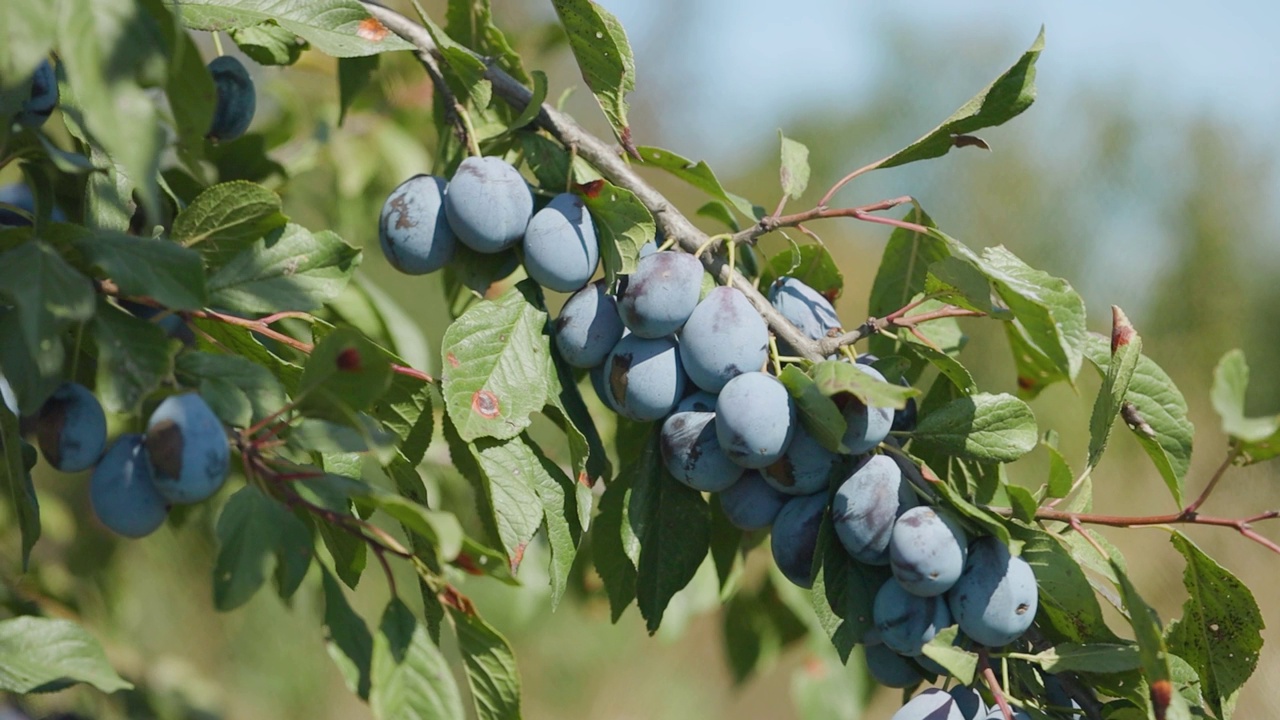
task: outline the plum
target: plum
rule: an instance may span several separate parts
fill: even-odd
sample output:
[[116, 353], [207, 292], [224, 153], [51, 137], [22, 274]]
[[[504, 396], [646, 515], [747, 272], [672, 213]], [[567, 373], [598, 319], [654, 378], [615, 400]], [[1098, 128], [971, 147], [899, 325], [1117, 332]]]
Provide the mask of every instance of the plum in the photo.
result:
[[241, 137], [247, 130], [256, 112], [256, 94], [254, 84], [247, 70], [239, 60], [230, 56], [219, 56], [206, 65], [212, 76], [216, 92], [216, 103], [211, 125], [205, 137], [217, 141], [228, 141]]
[[212, 496], [224, 483], [229, 470], [229, 445], [226, 433], [217, 417], [199, 394], [187, 393], [167, 397], [152, 411], [147, 428], [147, 444], [155, 474], [154, 480], [157, 490], [169, 503], [195, 503]]
[[792, 496], [780, 492], [767, 483], [757, 470], [745, 470], [737, 481], [720, 493], [721, 507], [726, 517], [734, 526], [746, 531], [759, 530], [771, 526], [779, 512]]
[[446, 184], [442, 178], [424, 174], [419, 174], [403, 182], [390, 193], [381, 210], [379, 225], [379, 238], [382, 251], [392, 266], [401, 272], [412, 275], [431, 273], [446, 266], [454, 256], [457, 240], [443, 213], [443, 196]]
[[573, 292], [585, 287], [599, 264], [599, 247], [595, 228], [581, 198], [571, 193], [563, 193], [556, 196], [530, 219], [523, 237], [524, 262], [527, 273], [536, 282], [545, 288], [560, 292]]
[[158, 492], [153, 481], [153, 471], [143, 435], [134, 433], [120, 436], [108, 449], [95, 467], [90, 480], [90, 500], [95, 516], [110, 530], [125, 537], [139, 538], [154, 532], [165, 520], [168, 510], [165, 500]]
[[777, 490], [790, 495], [805, 495], [826, 490], [832, 474], [842, 462], [841, 456], [824, 448], [802, 424], [797, 424], [793, 437], [785, 454], [779, 459], [761, 470], [765, 480]]
[[832, 516], [834, 528], [841, 543], [853, 558], [861, 562], [874, 565], [888, 565], [890, 560], [888, 547], [897, 518], [917, 504], [916, 497], [895, 461], [885, 455], [875, 455], [863, 462], [839, 487], [832, 501]]
[[488, 254], [496, 253], [511, 247], [521, 240], [533, 214], [533, 196], [527, 183], [516, 168], [498, 157], [469, 157], [461, 162], [445, 190], [444, 206], [448, 222], [459, 240], [471, 249]]
[[963, 570], [967, 553], [967, 536], [955, 520], [931, 507], [921, 506], [908, 510], [899, 517], [894, 525], [889, 544], [890, 566], [894, 576], [908, 592], [923, 596], [941, 595], [953, 586]]
[[669, 338], [645, 339], [632, 333], [624, 336], [610, 352], [605, 361], [604, 377], [613, 409], [622, 415], [636, 421], [650, 421], [662, 418], [669, 414], [684, 395], [686, 380], [675, 339]]
[[876, 627], [884, 644], [899, 654], [915, 657], [921, 654], [923, 646], [927, 643], [942, 629], [953, 623], [946, 601], [939, 597], [922, 597], [908, 593], [896, 579], [890, 578], [881, 587], [874, 598], [872, 616]]
[[588, 375], [592, 386], [597, 396], [605, 407], [612, 411], [617, 412], [610, 397], [604, 373], [604, 365], [603, 363], [590, 369]]
[[680, 349], [683, 365], [691, 381], [704, 391], [719, 393], [728, 381], [744, 372], [759, 370], [768, 358], [769, 331], [766, 324], [741, 291], [730, 287], [715, 287], [695, 308], [680, 332]]
[[683, 399], [663, 423], [660, 434], [660, 449], [666, 467], [676, 479], [699, 491], [714, 492], [725, 490], [737, 481], [745, 470], [729, 459], [719, 445], [714, 425], [716, 398], [708, 392], [698, 392]]
[[962, 685], [957, 685], [948, 691], [965, 720], [977, 720], [989, 711], [981, 696], [975, 689]]
[[[22, 210], [32, 217], [36, 216], [35, 198], [29, 186], [23, 183], [14, 183], [0, 186], [0, 202]], [[0, 228], [9, 227], [28, 227], [32, 225], [31, 219], [27, 216], [6, 208], [0, 208]], [[56, 204], [52, 210], [50, 219], [55, 222], [66, 222], [66, 215]]]
[[969, 547], [967, 560], [961, 575], [947, 595], [951, 610], [962, 631], [976, 642], [991, 647], [1003, 646], [1020, 637], [1032, 624], [1038, 605], [1037, 581], [1030, 565], [1020, 558], [1011, 556], [1008, 549], [998, 538], [987, 536], [974, 541]]
[[703, 275], [702, 264], [693, 256], [687, 253], [672, 251], [661, 251], [640, 259], [635, 271], [621, 281], [618, 296], [619, 315], [626, 327], [640, 337], [657, 338], [675, 333], [685, 324], [699, 302]]
[[950, 694], [938, 688], [928, 688], [917, 695], [905, 704], [892, 716], [891, 720], [971, 720], [965, 717]]
[[789, 392], [775, 377], [762, 372], [749, 372], [736, 376], [726, 384], [716, 400], [716, 432], [721, 446], [730, 459], [744, 467], [758, 469], [776, 462], [786, 451], [792, 439], [796, 425], [796, 409]]
[[43, 126], [59, 103], [59, 91], [56, 74], [53, 64], [46, 58], [37, 67], [31, 79], [31, 88], [29, 96], [23, 103], [21, 112], [17, 116], [17, 122], [25, 127], [36, 128]]
[[784, 276], [773, 282], [768, 292], [768, 298], [772, 305], [789, 321], [812, 339], [821, 339], [826, 337], [829, 331], [841, 329], [841, 324], [833, 306], [827, 298], [796, 278]]
[[864, 649], [865, 663], [870, 674], [879, 684], [892, 688], [909, 688], [921, 683], [925, 679], [918, 669], [906, 658], [896, 653], [881, 643], [872, 644], [868, 643]]
[[618, 314], [615, 299], [606, 293], [605, 282], [601, 280], [579, 290], [563, 306], [555, 323], [555, 339], [560, 355], [569, 365], [580, 368], [593, 368], [603, 363], [607, 355], [622, 337], [624, 328]]
[[106, 446], [106, 419], [102, 406], [92, 392], [79, 383], [65, 382], [59, 386], [45, 402], [38, 413], [36, 427], [39, 447], [47, 461], [54, 467], [64, 472], [77, 472], [89, 469], [99, 460]]
[[[843, 437], [843, 443], [854, 455], [868, 452], [885, 440], [889, 433], [893, 422], [894, 412], [892, 408], [869, 407], [856, 398], [848, 398], [843, 408], [842, 413], [846, 422], [846, 431]], [[886, 380], [881, 373], [868, 365], [854, 364], [858, 369], [872, 377], [882, 381]]]
[[[1062, 683], [1056, 676], [1045, 674], [1043, 679], [1046, 692], [1045, 699], [1048, 704], [1060, 708], [1070, 708], [1076, 711], [1081, 711], [1081, 705], [1066, 690]], [[1070, 718], [1078, 718], [1082, 716], [1082, 712], [1070, 714]]]
[[780, 571], [793, 583], [803, 588], [810, 588], [815, 578], [813, 564], [822, 517], [827, 507], [827, 493], [818, 493], [813, 495], [793, 497], [783, 506], [774, 520], [771, 533], [771, 548], [774, 560]]

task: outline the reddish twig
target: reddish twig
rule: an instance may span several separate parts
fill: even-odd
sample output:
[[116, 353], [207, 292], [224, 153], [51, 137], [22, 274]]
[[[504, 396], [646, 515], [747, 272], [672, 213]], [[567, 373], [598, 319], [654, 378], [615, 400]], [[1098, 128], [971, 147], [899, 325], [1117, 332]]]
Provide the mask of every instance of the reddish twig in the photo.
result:
[[986, 648], [980, 648], [978, 652], [979, 658], [978, 663], [983, 678], [991, 692], [996, 703], [1003, 713], [1005, 720], [1013, 720], [1013, 712], [1005, 697], [1000, 684], [989, 662], [988, 652]]
[[846, 184], [861, 175], [876, 169], [880, 167], [889, 158], [886, 157], [857, 169], [849, 173], [834, 184], [824, 195], [818, 202], [818, 207], [826, 207], [836, 192]]
[[1199, 509], [1212, 493], [1223, 476], [1239, 455], [1239, 449], [1232, 445], [1223, 461], [1210, 478], [1205, 488], [1195, 500], [1184, 508], [1183, 512], [1195, 513]]

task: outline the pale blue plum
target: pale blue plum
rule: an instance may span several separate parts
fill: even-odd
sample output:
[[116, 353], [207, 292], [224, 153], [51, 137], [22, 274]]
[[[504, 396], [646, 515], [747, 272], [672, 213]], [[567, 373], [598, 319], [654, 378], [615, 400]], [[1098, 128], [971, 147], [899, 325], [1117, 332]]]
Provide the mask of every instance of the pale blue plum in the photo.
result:
[[957, 685], [948, 691], [965, 720], [979, 720], [986, 715], [988, 709], [980, 694], [973, 688], [962, 685]]
[[169, 503], [195, 503], [211, 497], [224, 483], [229, 471], [229, 445], [227, 435], [220, 421], [200, 395], [193, 392], [166, 397], [152, 413], [148, 422], [146, 442], [155, 473], [154, 479], [157, 490]]
[[39, 446], [46, 460], [54, 467], [64, 472], [77, 472], [89, 469], [99, 460], [106, 446], [106, 419], [102, 406], [92, 392], [78, 383], [67, 382], [60, 385], [45, 402], [39, 411], [36, 428]]
[[972, 720], [965, 717], [957, 706], [953, 698], [946, 692], [937, 688], [928, 688], [917, 695], [905, 704], [892, 716], [891, 720]]
[[817, 291], [795, 278], [786, 276], [778, 278], [770, 287], [768, 297], [772, 305], [789, 321], [813, 340], [826, 338], [829, 331], [841, 329], [841, 324], [830, 301]]
[[206, 136], [217, 141], [228, 141], [241, 137], [247, 130], [256, 112], [256, 93], [253, 81], [243, 64], [236, 58], [229, 56], [220, 56], [211, 61], [207, 67], [212, 76], [216, 92], [216, 104], [211, 124]]
[[763, 529], [772, 525], [779, 512], [792, 496], [780, 492], [768, 484], [757, 470], [745, 470], [735, 483], [722, 491], [719, 496], [722, 510], [731, 524], [740, 529], [750, 531]]
[[840, 542], [854, 559], [871, 565], [888, 565], [890, 560], [888, 547], [895, 523], [900, 516], [918, 503], [915, 495], [897, 463], [886, 455], [875, 455], [867, 459], [841, 484], [832, 500], [832, 515], [833, 525]]
[[563, 292], [573, 292], [585, 287], [599, 264], [599, 246], [593, 222], [581, 198], [571, 193], [563, 193], [556, 196], [530, 219], [523, 237], [524, 261], [526, 271], [533, 280], [547, 289]]
[[948, 591], [960, 577], [966, 560], [968, 540], [963, 530], [953, 518], [931, 507], [921, 506], [908, 510], [896, 520], [889, 544], [890, 566], [893, 574], [907, 591], [920, 596], [936, 596]]
[[444, 203], [447, 220], [460, 242], [478, 252], [492, 254], [510, 248], [520, 241], [533, 214], [533, 196], [527, 183], [516, 168], [498, 157], [469, 157], [462, 161], [446, 188]]
[[759, 370], [768, 358], [769, 331], [766, 324], [742, 292], [734, 288], [721, 286], [714, 289], [696, 306], [680, 333], [680, 350], [684, 368], [691, 381], [704, 391], [720, 392], [728, 381], [742, 373]]
[[938, 632], [952, 624], [952, 619], [945, 599], [937, 597], [921, 597], [907, 592], [896, 579], [890, 578], [879, 589], [873, 603], [872, 618], [884, 644], [899, 654], [913, 657], [921, 655], [922, 649]]
[[708, 392], [698, 392], [681, 400], [672, 413], [664, 420], [660, 434], [660, 449], [666, 468], [676, 479], [694, 489], [705, 492], [717, 492], [727, 489], [740, 479], [744, 469], [730, 460], [719, 446], [714, 424], [716, 397]]
[[167, 504], [154, 485], [151, 463], [142, 434], [121, 435], [108, 449], [95, 467], [90, 480], [90, 500], [95, 516], [110, 530], [125, 537], [138, 538], [151, 534], [162, 525], [168, 513]]
[[[888, 437], [894, 418], [893, 408], [869, 407], [856, 398], [849, 398], [843, 409], [843, 415], [846, 422], [846, 431], [843, 437], [843, 443], [854, 455], [868, 452], [877, 446]], [[885, 380], [881, 373], [868, 365], [854, 364], [855, 367], [872, 377], [881, 381]]]
[[779, 569], [792, 583], [804, 588], [811, 587], [815, 578], [813, 565], [821, 521], [827, 507], [826, 492], [812, 495], [793, 497], [783, 507], [774, 520], [771, 532], [771, 548], [775, 563]]
[[1032, 625], [1038, 606], [1038, 589], [1033, 570], [1027, 562], [1010, 554], [1007, 547], [994, 536], [979, 538], [970, 545], [963, 573], [947, 595], [951, 610], [963, 633], [982, 645], [1000, 647], [1017, 639]]
[[826, 449], [818, 441], [802, 424], [798, 424], [786, 453], [779, 459], [762, 470], [765, 480], [778, 491], [792, 495], [805, 495], [827, 490], [831, 476], [844, 461], [841, 456]]
[[602, 364], [608, 354], [622, 337], [624, 328], [618, 315], [616, 301], [606, 292], [605, 283], [601, 280], [579, 290], [563, 306], [555, 323], [555, 337], [557, 349], [564, 360], [572, 366], [580, 368], [593, 368]]
[[443, 211], [443, 196], [446, 184], [442, 178], [421, 174], [405, 181], [391, 192], [381, 210], [379, 226], [380, 247], [390, 264], [401, 272], [412, 275], [427, 274], [443, 268], [452, 260], [457, 243], [456, 236], [448, 224]]
[[636, 421], [650, 421], [662, 418], [668, 415], [684, 395], [686, 382], [675, 340], [669, 337], [650, 339], [632, 333], [624, 336], [616, 345], [605, 360], [604, 377], [613, 409], [622, 415]]
[[673, 251], [662, 251], [647, 256], [639, 260], [635, 271], [622, 280], [618, 295], [619, 314], [625, 326], [640, 337], [657, 338], [676, 333], [685, 324], [699, 302], [703, 275], [702, 264], [691, 254]]
[[749, 372], [737, 376], [728, 382], [718, 396], [716, 410], [716, 430], [720, 445], [733, 461], [744, 467], [756, 469], [766, 467], [781, 458], [791, 442], [797, 422], [794, 402], [784, 385], [771, 375], [761, 372]]

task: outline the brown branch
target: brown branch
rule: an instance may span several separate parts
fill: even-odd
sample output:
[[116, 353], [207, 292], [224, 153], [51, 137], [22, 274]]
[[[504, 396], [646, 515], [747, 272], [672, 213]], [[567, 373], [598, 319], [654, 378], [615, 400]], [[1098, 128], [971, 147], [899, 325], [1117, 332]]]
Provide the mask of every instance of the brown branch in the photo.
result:
[[[1204, 515], [1194, 511], [1185, 510], [1175, 513], [1147, 516], [1130, 516], [1068, 512], [1045, 507], [1036, 510], [1035, 519], [1068, 523], [1074, 529], [1083, 530], [1082, 525], [1089, 524], [1116, 527], [1145, 527], [1165, 525], [1185, 524], [1232, 528], [1245, 537], [1280, 555], [1280, 545], [1258, 533], [1252, 527], [1253, 523], [1280, 518], [1280, 510], [1272, 510], [1244, 518], [1228, 518]], [[989, 511], [1010, 518], [1014, 514], [1010, 508], [988, 507]], [[1086, 539], [1096, 543], [1085, 534]]]

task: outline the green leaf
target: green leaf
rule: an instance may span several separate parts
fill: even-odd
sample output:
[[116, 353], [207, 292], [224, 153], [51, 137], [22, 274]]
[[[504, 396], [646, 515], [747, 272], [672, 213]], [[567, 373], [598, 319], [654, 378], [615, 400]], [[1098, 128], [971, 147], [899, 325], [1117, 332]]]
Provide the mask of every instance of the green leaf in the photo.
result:
[[371, 82], [379, 66], [380, 55], [372, 55], [366, 57], [342, 58], [338, 60], [339, 106], [339, 127], [343, 124], [349, 110], [358, 96]]
[[211, 304], [234, 312], [255, 313], [272, 313], [284, 311], [308, 311], [317, 309], [340, 293], [361, 261], [361, 251], [348, 245], [334, 233], [326, 231], [313, 234], [298, 225], [288, 224], [282, 229], [278, 229], [234, 257], [207, 281]]
[[[1149, 686], [1163, 683], [1172, 688], [1173, 676], [1169, 652], [1163, 639], [1158, 615], [1137, 592], [1119, 562], [1113, 556], [1111, 563], [1130, 623], [1133, 628], [1137, 642], [1143, 679]], [[1187, 702], [1180, 693], [1171, 693], [1169, 709], [1164, 717], [1168, 720], [1179, 720], [1190, 717]]]
[[1249, 377], [1249, 371], [1243, 351], [1234, 349], [1225, 354], [1215, 368], [1211, 396], [1214, 408], [1222, 419], [1223, 432], [1235, 439], [1246, 464], [1265, 460], [1280, 455], [1280, 416], [1250, 418], [1245, 416], [1245, 398]]
[[166, 240], [133, 236], [114, 231], [103, 231], [74, 242], [74, 247], [91, 263], [99, 268], [111, 278], [125, 295], [151, 297], [169, 309], [180, 310], [198, 310], [207, 304], [204, 268], [199, 254]]
[[338, 583], [326, 569], [321, 575], [324, 600], [324, 614], [322, 622], [325, 629], [327, 650], [342, 674], [350, 690], [366, 701], [369, 695], [373, 639], [365, 622], [353, 611]]
[[762, 272], [758, 286], [763, 294], [767, 294], [773, 282], [783, 276], [788, 276], [796, 279], [833, 301], [842, 292], [844, 285], [844, 277], [834, 259], [826, 247], [818, 244], [791, 245], [788, 252], [781, 252], [771, 257]]
[[175, 217], [172, 229], [172, 240], [184, 246], [197, 248], [211, 268], [219, 268], [232, 258], [272, 231], [284, 227], [288, 219], [283, 213], [279, 196], [258, 184], [242, 181], [232, 181], [215, 185], [203, 191]]
[[[868, 312], [872, 317], [884, 317], [905, 306], [915, 297], [924, 291], [930, 266], [951, 256], [947, 244], [934, 236], [903, 228], [895, 228], [889, 237], [871, 289]], [[932, 219], [919, 207], [914, 207], [903, 217], [906, 221], [929, 228], [937, 227]], [[871, 338], [871, 352], [884, 355], [893, 351], [893, 338], [877, 335]]]
[[727, 658], [735, 684], [740, 685], [754, 673], [771, 666], [784, 648], [805, 636], [807, 628], [796, 612], [780, 597], [771, 575], [766, 575], [759, 588], [752, 591], [739, 591], [732, 596], [724, 607], [722, 631]]
[[549, 341], [544, 332], [547, 317], [532, 281], [524, 281], [496, 300], [479, 302], [448, 327], [442, 341], [443, 368], [442, 391], [450, 418], [455, 422], [462, 439], [469, 442], [481, 437], [506, 438], [514, 437], [530, 424], [532, 414], [547, 405], [551, 357]]
[[483, 110], [488, 106], [492, 97], [492, 84], [485, 76], [487, 69], [484, 62], [471, 51], [462, 45], [456, 42], [428, 17], [420, 12], [420, 18], [438, 47], [441, 55], [445, 61], [446, 79], [455, 95], [466, 99], [475, 110]]
[[638, 541], [633, 531], [628, 517], [632, 483], [639, 469], [634, 463], [626, 463], [620, 469], [619, 476], [607, 485], [600, 501], [600, 512], [592, 524], [592, 563], [603, 584], [610, 603], [611, 619], [615, 624], [636, 596], [636, 562], [639, 556]]
[[446, 29], [449, 35], [483, 56], [495, 58], [498, 64], [513, 77], [526, 85], [529, 81], [529, 76], [525, 71], [519, 54], [514, 50], [505, 34], [493, 23], [492, 12], [489, 0], [450, 0], [446, 12]]
[[480, 468], [499, 537], [513, 575], [518, 571], [528, 545], [542, 524], [545, 512], [534, 475], [545, 472], [538, 458], [522, 438], [502, 440], [482, 439], [473, 444], [471, 450]]
[[[557, 355], [553, 355], [555, 375], [552, 393], [548, 396], [551, 402], [543, 411], [565, 434], [568, 442], [574, 478], [579, 484], [590, 488], [600, 479], [611, 477], [612, 468], [594, 420], [583, 400], [573, 377], [573, 369]], [[589, 520], [589, 512], [582, 523], [585, 528]]]
[[495, 629], [472, 611], [466, 613], [450, 605], [449, 613], [454, 622], [459, 646], [477, 716], [481, 720], [517, 720], [521, 717], [520, 706], [520, 678], [515, 656], [507, 640]]
[[168, 337], [158, 325], [134, 317], [101, 299], [90, 327], [98, 350], [96, 392], [105, 409], [114, 413], [138, 413], [144, 399], [172, 375], [175, 354], [180, 345]]
[[630, 190], [622, 189], [605, 181], [599, 192], [585, 196], [584, 202], [591, 214], [599, 239], [606, 280], [611, 283], [616, 276], [633, 272], [639, 256], [639, 247], [655, 239], [656, 225], [649, 211]]
[[1117, 639], [1107, 626], [1093, 588], [1080, 565], [1054, 535], [1026, 525], [1015, 525], [1013, 529], [1016, 537], [1024, 543], [1021, 556], [1033, 569], [1039, 590], [1038, 624], [1052, 639], [1072, 643], [1115, 643]]
[[1142, 341], [1120, 308], [1112, 306], [1114, 321], [1111, 344], [1112, 352], [1106, 376], [1096, 399], [1090, 421], [1090, 439], [1088, 459], [1088, 469], [1096, 467], [1107, 444], [1111, 428], [1121, 408], [1138, 362], [1141, 357]]
[[273, 22], [259, 24], [232, 29], [228, 32], [241, 51], [258, 64], [270, 66], [291, 65], [296, 62], [306, 48], [305, 42], [299, 42], [298, 36]]
[[1173, 545], [1186, 559], [1183, 581], [1189, 595], [1183, 606], [1182, 618], [1170, 626], [1166, 635], [1169, 651], [1184, 659], [1198, 672], [1204, 691], [1216, 717], [1227, 720], [1233, 715], [1241, 688], [1256, 669], [1263, 640], [1261, 633], [1264, 623], [1254, 596], [1247, 586], [1202, 551], [1186, 536], [1175, 532], [1170, 539]]
[[373, 643], [369, 703], [373, 716], [381, 720], [452, 718], [465, 718], [461, 696], [446, 658], [432, 642], [425, 625], [417, 620], [402, 600], [393, 597], [385, 610]]
[[209, 31], [229, 31], [275, 21], [283, 28], [305, 39], [323, 53], [336, 57], [353, 57], [393, 51], [412, 50], [412, 46], [371, 17], [358, 0], [315, 0], [281, 3], [261, 0], [166, 0], [166, 4], [174, 8], [183, 24], [190, 29]]
[[722, 185], [705, 161], [692, 161], [663, 148], [648, 146], [637, 147], [642, 165], [662, 169], [714, 198], [735, 209], [744, 216], [753, 220], [764, 216], [765, 209], [752, 203], [741, 196], [728, 192]]
[[167, 75], [165, 89], [173, 115], [179, 154], [191, 164], [199, 162], [207, 146], [206, 135], [210, 128], [216, 105], [216, 90], [210, 73], [193, 38], [169, 16], [159, 25], [170, 48], [171, 62]]
[[873, 625], [872, 613], [875, 595], [890, 575], [887, 567], [869, 565], [855, 561], [844, 548], [835, 534], [829, 514], [825, 514], [819, 529], [815, 561], [820, 564], [814, 585], [808, 593], [810, 602], [824, 631], [828, 634], [842, 661], [847, 662], [854, 645], [862, 642], [864, 635]]
[[551, 0], [568, 37], [569, 45], [582, 72], [582, 77], [593, 94], [624, 148], [634, 155], [635, 149], [630, 136], [626, 97], [635, 88], [635, 66], [632, 51], [623, 28], [616, 18], [601, 6], [590, 0]]
[[1031, 341], [1024, 327], [1017, 321], [1003, 323], [1008, 341], [1014, 358], [1017, 378], [1018, 397], [1025, 400], [1034, 399], [1045, 388], [1057, 382], [1067, 380], [1067, 376], [1057, 363]]
[[316, 345], [306, 363], [298, 386], [299, 410], [306, 415], [350, 425], [355, 424], [354, 414], [369, 408], [388, 391], [392, 378], [392, 370], [386, 354], [356, 330], [344, 327], [333, 330]]
[[816, 383], [806, 375], [796, 365], [788, 365], [778, 377], [791, 395], [797, 407], [797, 413], [806, 430], [825, 448], [833, 452], [848, 452], [848, 448], [843, 445], [843, 438], [847, 424], [835, 402], [821, 392]]
[[29, 87], [29, 80], [39, 63], [46, 59], [54, 41], [57, 29], [57, 4], [34, 2], [27, 3], [7, 2], [0, 5], [0, 27], [6, 28], [6, 40], [0, 48], [0, 89], [8, 89], [20, 86]]
[[[300, 520], [279, 503], [267, 497], [253, 485], [247, 485], [232, 496], [223, 507], [217, 522], [216, 531], [219, 541], [219, 551], [213, 572], [214, 606], [221, 611], [231, 610], [247, 602], [266, 580], [268, 562], [274, 556], [278, 565], [289, 567], [295, 563], [291, 556], [300, 546], [295, 540], [299, 535], [309, 537], [309, 532]], [[300, 581], [300, 577], [295, 571], [293, 580]]]
[[95, 307], [93, 286], [90, 280], [72, 267], [49, 245], [34, 239], [0, 254], [0, 295], [16, 307], [22, 330], [23, 338], [29, 348], [39, 348], [68, 323], [84, 321], [92, 317]]
[[955, 136], [968, 134], [987, 127], [1001, 125], [1026, 110], [1035, 100], [1035, 64], [1044, 44], [1044, 28], [1025, 54], [1008, 70], [987, 87], [967, 102], [939, 126], [918, 140], [879, 164], [879, 168], [887, 168], [944, 155], [957, 145]]
[[1096, 673], [1118, 673], [1138, 669], [1140, 665], [1140, 654], [1136, 644], [1096, 643], [1084, 644], [1064, 643], [1035, 654], [1030, 660], [1049, 673], [1075, 672]]
[[1071, 381], [1077, 376], [1083, 359], [1083, 347], [1086, 342], [1085, 309], [1083, 300], [1066, 281], [1028, 266], [1002, 246], [984, 248], [980, 266], [1001, 298], [1025, 330], [1027, 339], [1053, 361], [1054, 367]]
[[810, 175], [810, 171], [808, 159], [809, 151], [805, 145], [786, 137], [779, 131], [781, 146], [780, 181], [783, 192], [792, 199], [798, 200], [803, 194], [807, 187]]
[[1034, 449], [1039, 438], [1034, 416], [1027, 404], [1009, 395], [980, 393], [972, 396], [959, 398], [921, 417], [912, 435], [914, 442], [939, 452], [986, 462], [1012, 462]]
[[[176, 370], [184, 385], [199, 387], [202, 396], [223, 421], [234, 427], [246, 428], [280, 410], [288, 401], [283, 385], [267, 368], [239, 355], [201, 352], [185, 352], [177, 357]], [[210, 384], [212, 392], [206, 392], [206, 384]]]
[[878, 380], [856, 368], [854, 364], [840, 360], [831, 360], [818, 363], [810, 373], [819, 392], [828, 398], [840, 395], [851, 395], [868, 406], [899, 409], [904, 408], [908, 399], [920, 395], [920, 390]]
[[4, 454], [0, 477], [5, 487], [9, 512], [15, 516], [21, 539], [23, 573], [28, 570], [30, 553], [41, 533], [41, 525], [38, 501], [29, 471], [35, 462], [34, 452], [29, 463], [24, 457], [24, 442], [21, 437], [18, 418], [5, 401], [0, 403], [0, 445]]
[[1073, 485], [1075, 476], [1062, 453], [1054, 446], [1042, 441], [1041, 445], [1049, 454], [1049, 479], [1047, 483], [1048, 497], [1059, 498], [1066, 497]]
[[951, 676], [957, 678], [962, 684], [971, 685], [976, 674], [978, 658], [976, 653], [963, 650], [955, 645], [958, 633], [958, 626], [952, 626], [941, 630], [922, 648], [922, 653], [949, 672]]
[[[1152, 460], [1173, 495], [1175, 502], [1181, 505], [1183, 488], [1190, 461], [1194, 428], [1189, 418], [1186, 401], [1169, 376], [1150, 358], [1144, 355], [1139, 358], [1120, 413], [1133, 435]], [[1104, 378], [1109, 371], [1110, 357], [1110, 341], [1102, 336], [1090, 332], [1085, 348], [1086, 356]]]
[[509, 125], [509, 130], [517, 130], [531, 123], [538, 115], [546, 98], [548, 83], [546, 74], [539, 70], [534, 70], [532, 74], [533, 86], [532, 96], [523, 110]]
[[69, 620], [24, 616], [0, 621], [0, 656], [6, 659], [0, 666], [0, 690], [22, 694], [36, 692], [51, 692], [79, 683], [88, 683], [106, 693], [133, 688], [132, 684], [121, 678], [110, 665], [98, 641], [79, 625]]

